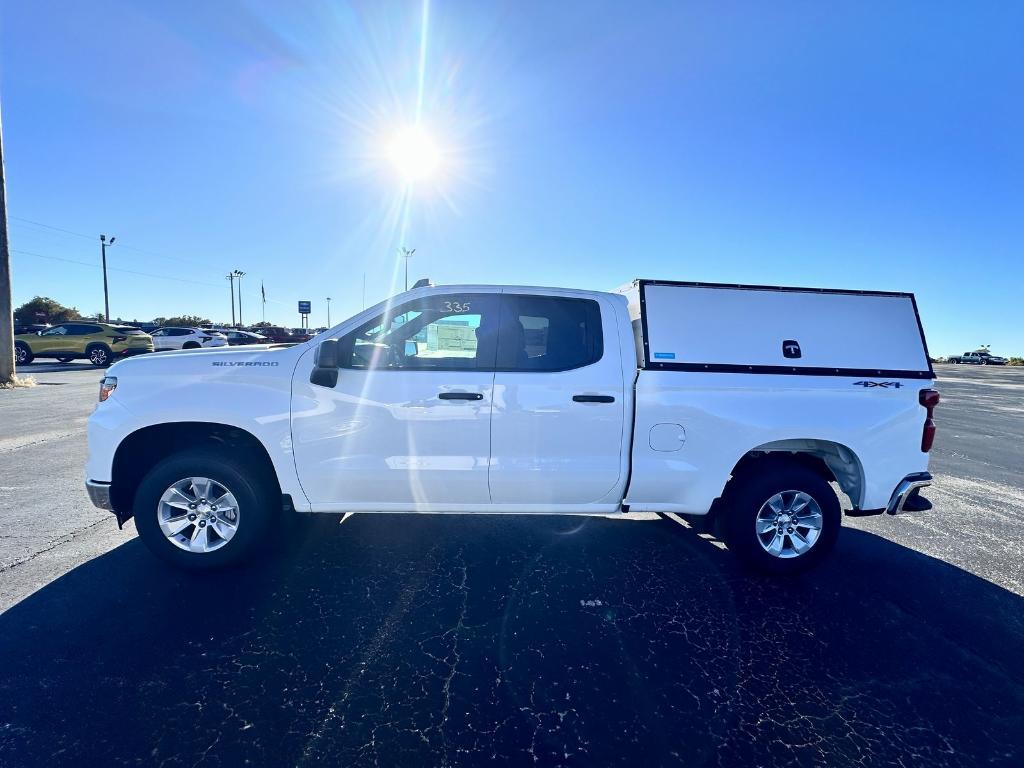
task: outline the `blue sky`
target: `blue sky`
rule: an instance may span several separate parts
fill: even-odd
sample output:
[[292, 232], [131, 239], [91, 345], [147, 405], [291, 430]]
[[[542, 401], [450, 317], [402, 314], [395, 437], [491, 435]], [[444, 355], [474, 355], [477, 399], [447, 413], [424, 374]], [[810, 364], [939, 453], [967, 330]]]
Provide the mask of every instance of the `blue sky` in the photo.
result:
[[[37, 2], [0, 8], [0, 69], [16, 304], [42, 293], [90, 313], [102, 308], [98, 234], [118, 236], [109, 254], [112, 314], [142, 319], [185, 312], [230, 319], [227, 271], [243, 269], [245, 321], [260, 318], [259, 284], [267, 285], [266, 319], [296, 326], [295, 300], [313, 300], [313, 325], [326, 324], [324, 297], [331, 296], [334, 323], [361, 307], [364, 272], [369, 304], [402, 286], [396, 246], [416, 247], [411, 273], [441, 282], [502, 282], [608, 289], [637, 277], [915, 291], [933, 353], [946, 354], [989, 342], [997, 353], [1024, 354], [1024, 53], [1024, 6], [990, 3], [504, 3], [430, 2], [426, 26], [422, 3]], [[443, 155], [437, 174], [408, 189], [382, 154], [394, 132], [416, 120], [418, 102], [421, 122]]]

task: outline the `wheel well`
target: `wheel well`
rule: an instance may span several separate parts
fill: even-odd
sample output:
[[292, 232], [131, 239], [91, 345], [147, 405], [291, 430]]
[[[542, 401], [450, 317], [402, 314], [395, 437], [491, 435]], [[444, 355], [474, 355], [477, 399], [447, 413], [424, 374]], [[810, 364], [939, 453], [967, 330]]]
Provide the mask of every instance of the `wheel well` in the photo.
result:
[[130, 517], [135, 494], [141, 480], [157, 462], [171, 455], [185, 450], [212, 446], [227, 450], [232, 454], [245, 453], [253, 461], [258, 463], [258, 474], [271, 478], [279, 495], [280, 490], [275, 469], [265, 448], [257, 438], [243, 429], [221, 424], [202, 422], [175, 422], [146, 427], [130, 434], [120, 443], [115, 453], [112, 469], [111, 500], [115, 510], [126, 513], [125, 518]]
[[864, 475], [861, 463], [855, 453], [846, 446], [831, 441], [814, 439], [791, 439], [764, 444], [750, 451], [741, 458], [731, 472], [732, 479], [738, 477], [747, 472], [762, 469], [765, 461], [784, 461], [796, 463], [814, 472], [827, 481], [836, 483], [844, 494], [848, 496], [853, 507], [859, 508], [864, 488]]

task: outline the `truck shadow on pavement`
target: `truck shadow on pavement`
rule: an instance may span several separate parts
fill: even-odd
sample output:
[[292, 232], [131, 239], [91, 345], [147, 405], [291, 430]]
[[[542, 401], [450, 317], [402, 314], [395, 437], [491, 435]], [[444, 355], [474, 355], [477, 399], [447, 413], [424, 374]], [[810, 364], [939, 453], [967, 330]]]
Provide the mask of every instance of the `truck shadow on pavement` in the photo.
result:
[[774, 580], [743, 574], [727, 553], [669, 521], [638, 523], [599, 519], [355, 516], [339, 527], [336, 518], [311, 524], [264, 564], [223, 573], [182, 574], [161, 565], [135, 540], [77, 568], [0, 615], [0, 764], [333, 765], [543, 764], [838, 765], [908, 763], [930, 765], [1021, 764], [1024, 752], [1024, 602], [1019, 596], [947, 564], [859, 530], [845, 529], [831, 561], [802, 579]]

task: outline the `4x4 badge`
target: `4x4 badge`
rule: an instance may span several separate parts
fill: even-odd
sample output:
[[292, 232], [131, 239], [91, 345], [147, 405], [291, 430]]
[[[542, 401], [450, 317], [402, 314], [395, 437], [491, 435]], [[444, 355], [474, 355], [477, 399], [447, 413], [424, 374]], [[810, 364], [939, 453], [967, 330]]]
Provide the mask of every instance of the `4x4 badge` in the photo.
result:
[[854, 382], [853, 386], [861, 386], [867, 388], [879, 387], [880, 388], [893, 388], [897, 389], [901, 387], [901, 382], [897, 381], [882, 381], [880, 382], [863, 380], [861, 381]]

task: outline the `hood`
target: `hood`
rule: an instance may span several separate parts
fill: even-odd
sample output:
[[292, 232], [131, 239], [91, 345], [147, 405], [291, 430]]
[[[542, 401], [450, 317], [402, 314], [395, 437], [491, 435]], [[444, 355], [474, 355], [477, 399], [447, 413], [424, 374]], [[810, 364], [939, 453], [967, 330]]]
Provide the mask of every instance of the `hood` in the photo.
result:
[[229, 346], [184, 350], [163, 351], [127, 358], [116, 363], [108, 369], [109, 375], [164, 373], [179, 371], [194, 373], [207, 372], [213, 374], [235, 368], [263, 368], [286, 367], [305, 351], [305, 345], [268, 344], [231, 347]]

